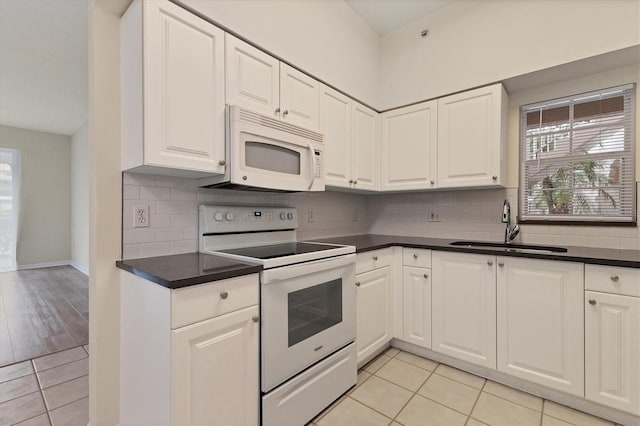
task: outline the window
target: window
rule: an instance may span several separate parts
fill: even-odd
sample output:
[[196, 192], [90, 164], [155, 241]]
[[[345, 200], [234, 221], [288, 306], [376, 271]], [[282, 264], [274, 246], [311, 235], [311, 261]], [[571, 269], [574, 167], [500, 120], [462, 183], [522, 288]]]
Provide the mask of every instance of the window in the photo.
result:
[[521, 149], [520, 214], [522, 221], [609, 223], [635, 223], [635, 171], [634, 156], [635, 134], [635, 85], [627, 85], [521, 107]]
[[20, 172], [20, 160], [19, 151], [15, 150], [0, 148], [0, 271], [15, 270], [16, 266], [16, 252], [18, 220], [18, 195]]

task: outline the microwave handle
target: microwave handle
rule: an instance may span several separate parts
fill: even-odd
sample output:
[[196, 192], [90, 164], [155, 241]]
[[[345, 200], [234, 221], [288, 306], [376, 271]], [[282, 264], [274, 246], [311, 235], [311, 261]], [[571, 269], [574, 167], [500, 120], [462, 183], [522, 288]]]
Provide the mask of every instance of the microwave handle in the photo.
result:
[[311, 189], [315, 181], [315, 162], [314, 164], [315, 151], [311, 142], [308, 142], [308, 147], [310, 154], [310, 166], [311, 180], [308, 189]]

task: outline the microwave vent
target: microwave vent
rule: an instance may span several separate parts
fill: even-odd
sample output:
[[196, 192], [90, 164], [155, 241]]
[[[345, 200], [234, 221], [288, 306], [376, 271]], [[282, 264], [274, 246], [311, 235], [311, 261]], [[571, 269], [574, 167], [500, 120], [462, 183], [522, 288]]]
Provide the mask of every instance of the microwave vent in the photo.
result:
[[240, 108], [238, 108], [239, 116], [240, 121], [251, 123], [296, 135], [302, 137], [306, 138], [318, 143], [324, 143], [324, 138], [322, 134], [297, 126], [283, 122], [279, 120], [256, 113]]

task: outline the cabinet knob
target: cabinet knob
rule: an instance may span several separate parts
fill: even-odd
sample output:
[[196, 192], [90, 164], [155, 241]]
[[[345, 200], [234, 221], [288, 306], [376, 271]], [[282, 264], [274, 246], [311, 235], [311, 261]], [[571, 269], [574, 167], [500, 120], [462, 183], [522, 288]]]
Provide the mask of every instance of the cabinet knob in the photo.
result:
[[283, 116], [283, 117], [287, 115], [288, 115], [289, 111], [288, 110], [284, 110], [282, 114]]
[[245, 175], [246, 176], [242, 176], [242, 179], [246, 181], [247, 180], [247, 176]]
[[492, 180], [496, 181], [498, 178], [495, 174], [493, 177], [492, 175]]
[[613, 274], [613, 276], [612, 274], [610, 278], [612, 282], [617, 282], [619, 281], [619, 277], [617, 275]]
[[355, 180], [351, 179], [349, 181], [350, 185], [352, 183], [354, 183], [354, 181]]
[[591, 299], [589, 301], [590, 306], [591, 305], [596, 305], [597, 302], [595, 301], [597, 300]]
[[378, 256], [373, 256], [373, 260], [376, 261], [378, 260]]
[[222, 166], [224, 166], [226, 163], [226, 161], [224, 160], [220, 160], [218, 164]]
[[430, 183], [432, 185], [436, 184], [435, 183], [435, 180], [431, 180]]
[[492, 266], [493, 265], [493, 261], [489, 260], [488, 259], [487, 264], [488, 266]]
[[361, 283], [359, 282], [355, 282], [355, 285], [358, 287], [360, 287]]
[[425, 273], [423, 276], [425, 279], [429, 277], [428, 274]]
[[275, 114], [278, 115], [280, 113], [281, 109], [279, 107], [275, 109]]
[[501, 267], [505, 266], [504, 265], [504, 263], [502, 262], [498, 262], [498, 266]]
[[359, 181], [355, 180], [354, 179], [353, 184], [357, 184], [358, 182]]
[[418, 259], [418, 255], [417, 254], [413, 254], [413, 258], [416, 259]]
[[220, 293], [220, 298], [224, 300], [228, 298], [228, 292], [225, 291]]
[[252, 320], [254, 323], [258, 323], [260, 319], [259, 316], [254, 316], [253, 315]]

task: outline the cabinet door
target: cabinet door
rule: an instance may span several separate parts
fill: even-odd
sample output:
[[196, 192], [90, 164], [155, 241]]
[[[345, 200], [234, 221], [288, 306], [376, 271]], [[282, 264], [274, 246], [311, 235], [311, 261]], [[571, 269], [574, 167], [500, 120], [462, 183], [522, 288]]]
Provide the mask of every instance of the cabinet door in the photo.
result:
[[506, 93], [500, 83], [492, 86], [469, 91], [438, 99], [438, 184], [439, 188], [501, 185], [503, 178], [503, 162], [507, 100]]
[[280, 62], [275, 58], [227, 33], [225, 33], [226, 57], [226, 103], [230, 105], [237, 105], [267, 116], [279, 117], [280, 95], [279, 91], [280, 69]]
[[406, 190], [435, 188], [436, 173], [437, 135], [437, 101], [431, 101], [381, 114], [380, 190]]
[[584, 355], [583, 264], [567, 262], [499, 257], [497, 278], [498, 370], [523, 379], [579, 396], [584, 395]]
[[259, 323], [253, 321], [258, 318], [258, 305], [221, 316], [172, 331], [172, 393], [173, 397], [172, 424], [189, 425], [258, 425], [259, 387]]
[[491, 256], [460, 253], [434, 252], [432, 254], [432, 350], [439, 352], [476, 364], [495, 369], [496, 363], [496, 303], [495, 258]]
[[356, 275], [356, 313], [356, 343], [359, 363], [373, 353], [387, 344], [391, 338], [391, 267], [385, 267], [365, 273]]
[[353, 160], [352, 164], [354, 181], [353, 188], [357, 189], [375, 191], [379, 190], [379, 181], [378, 144], [378, 114], [374, 111], [364, 106], [354, 102], [352, 108], [352, 120], [353, 125], [352, 132], [352, 150]]
[[403, 271], [403, 340], [427, 348], [431, 348], [431, 272], [429, 269], [410, 267], [404, 266]]
[[321, 93], [320, 116], [320, 131], [324, 136], [325, 181], [325, 185], [350, 188], [350, 180], [352, 155], [351, 148], [351, 101], [347, 97], [324, 85]]
[[224, 54], [224, 32], [180, 7], [168, 1], [143, 2], [145, 16], [144, 29], [144, 164], [148, 165], [215, 173], [224, 173], [225, 147]]
[[640, 416], [640, 333], [640, 298], [600, 293], [588, 291], [585, 295], [585, 395], [587, 399]]
[[319, 131], [320, 88], [321, 83], [314, 79], [284, 63], [280, 63], [280, 72], [281, 118], [285, 121], [315, 131]]

